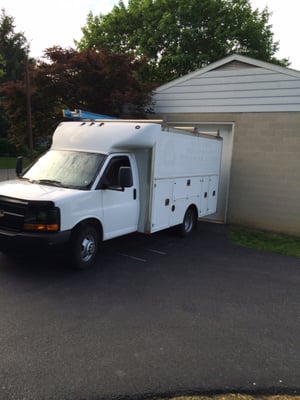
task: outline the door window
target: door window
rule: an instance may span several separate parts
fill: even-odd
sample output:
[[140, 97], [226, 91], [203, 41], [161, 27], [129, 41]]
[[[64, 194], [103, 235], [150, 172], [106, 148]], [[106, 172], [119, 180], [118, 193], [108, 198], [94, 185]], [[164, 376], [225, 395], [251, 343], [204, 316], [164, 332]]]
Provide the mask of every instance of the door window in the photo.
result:
[[119, 171], [121, 166], [130, 167], [130, 162], [127, 156], [118, 156], [111, 159], [102, 177], [100, 182], [99, 187], [103, 189], [108, 188], [117, 190], [121, 189], [120, 185], [119, 184]]

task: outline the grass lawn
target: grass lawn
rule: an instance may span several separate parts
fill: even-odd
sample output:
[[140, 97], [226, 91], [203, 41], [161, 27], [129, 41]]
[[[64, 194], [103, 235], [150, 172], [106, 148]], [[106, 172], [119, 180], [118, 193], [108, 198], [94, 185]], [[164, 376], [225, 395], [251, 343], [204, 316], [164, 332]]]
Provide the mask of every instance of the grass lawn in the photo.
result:
[[16, 164], [16, 157], [0, 157], [0, 169], [11, 169], [15, 168]]
[[167, 400], [300, 400], [300, 396], [278, 395], [271, 396], [265, 395], [256, 395], [234, 394], [223, 394], [223, 395], [201, 396], [187, 396], [177, 397], [169, 399]]
[[[16, 165], [16, 161], [17, 157], [1, 157], [0, 155], [0, 169], [15, 169]], [[28, 164], [29, 166], [29, 160], [25, 158], [24, 157], [23, 164], [25, 168]]]
[[300, 237], [297, 237], [281, 234], [261, 231], [248, 229], [234, 226], [230, 226], [228, 231], [229, 239], [233, 242], [242, 246], [270, 252], [278, 253], [291, 256], [300, 257]]

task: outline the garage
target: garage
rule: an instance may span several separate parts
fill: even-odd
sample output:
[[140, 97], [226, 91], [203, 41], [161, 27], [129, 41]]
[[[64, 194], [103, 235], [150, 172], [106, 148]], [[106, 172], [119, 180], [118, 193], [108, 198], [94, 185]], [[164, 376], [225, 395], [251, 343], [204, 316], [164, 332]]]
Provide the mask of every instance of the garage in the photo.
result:
[[220, 185], [220, 193], [217, 212], [211, 219], [220, 222], [238, 224], [250, 227], [300, 236], [300, 72], [240, 55], [232, 55], [157, 88], [153, 98], [153, 108], [157, 117], [166, 120], [170, 125], [209, 134], [219, 134], [223, 139], [222, 167]]

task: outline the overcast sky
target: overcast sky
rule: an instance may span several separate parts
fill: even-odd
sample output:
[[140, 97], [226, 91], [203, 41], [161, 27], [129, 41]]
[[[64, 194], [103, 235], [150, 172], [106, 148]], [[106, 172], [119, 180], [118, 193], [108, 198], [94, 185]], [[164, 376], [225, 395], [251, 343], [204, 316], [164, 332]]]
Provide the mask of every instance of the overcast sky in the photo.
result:
[[[88, 12], [92, 11], [94, 15], [107, 14], [118, 1], [110, 0], [52, 0], [48, 1], [42, 0], [0, 0], [0, 9], [4, 8], [7, 14], [14, 18], [16, 32], [22, 31], [27, 39], [30, 43], [31, 53], [32, 57], [38, 57], [42, 56], [43, 50], [54, 45], [59, 45], [64, 48], [69, 47], [74, 47], [74, 39], [78, 40], [82, 37], [81, 28], [85, 25]], [[279, 58], [289, 58], [291, 63], [290, 68], [300, 70], [300, 51], [299, 47], [300, 29], [299, 17], [300, 13], [300, 2], [296, 0], [251, 0], [253, 7], [261, 9], [267, 5], [269, 9], [273, 14], [270, 21], [273, 26], [274, 38], [276, 41], [280, 41], [280, 52], [275, 55]]]

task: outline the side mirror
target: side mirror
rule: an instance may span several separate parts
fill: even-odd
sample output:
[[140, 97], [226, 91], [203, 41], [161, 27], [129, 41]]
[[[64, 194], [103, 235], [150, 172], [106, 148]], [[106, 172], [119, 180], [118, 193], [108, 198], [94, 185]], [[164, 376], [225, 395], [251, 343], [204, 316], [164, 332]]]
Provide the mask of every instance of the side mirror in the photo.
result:
[[133, 185], [133, 179], [131, 167], [123, 166], [121, 168], [120, 166], [118, 177], [119, 186], [123, 188], [128, 187], [132, 187]]
[[23, 166], [23, 158], [24, 157], [20, 156], [18, 158], [17, 156], [16, 165], [16, 172], [17, 176], [20, 176], [21, 172], [22, 174]]

